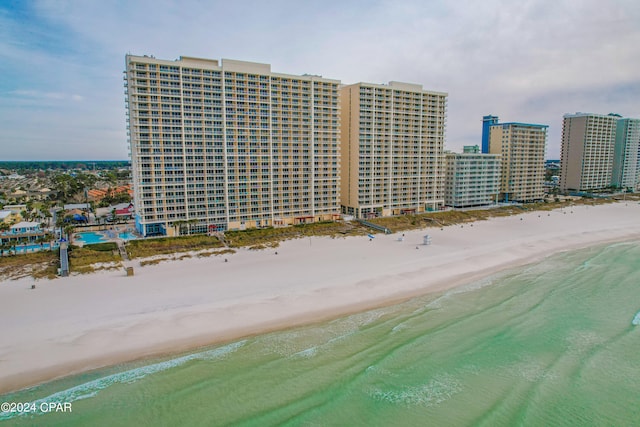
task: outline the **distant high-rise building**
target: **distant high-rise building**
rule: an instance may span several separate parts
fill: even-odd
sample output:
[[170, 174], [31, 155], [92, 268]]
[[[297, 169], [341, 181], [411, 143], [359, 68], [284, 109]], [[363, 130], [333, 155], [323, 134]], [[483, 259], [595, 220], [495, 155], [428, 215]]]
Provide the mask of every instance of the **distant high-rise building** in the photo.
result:
[[635, 189], [638, 185], [640, 170], [639, 156], [640, 150], [640, 119], [621, 118], [617, 122], [612, 177], [612, 186], [625, 189]]
[[637, 165], [638, 165], [637, 169], [636, 178], [636, 191], [640, 191], [640, 144], [639, 144], [637, 160]]
[[127, 55], [125, 80], [136, 220], [136, 227], [143, 234], [177, 234], [181, 228], [197, 232], [304, 223], [336, 218], [340, 212], [339, 179], [340, 175], [338, 81], [309, 75], [301, 76], [273, 73], [269, 65], [224, 59], [220, 64], [217, 60], [183, 57], [176, 61], [162, 60], [147, 56]]
[[621, 116], [611, 114], [603, 115], [584, 113], [577, 113], [564, 115], [563, 125], [561, 157], [560, 189], [564, 191], [589, 191], [603, 189], [611, 186], [612, 182], [617, 123]]
[[548, 125], [533, 124], [512, 122], [508, 123], [498, 123], [495, 116], [495, 122], [489, 125], [489, 153], [502, 155], [501, 199], [507, 201], [530, 202], [544, 198], [545, 157]]
[[437, 209], [444, 204], [444, 158], [443, 151], [446, 116], [446, 93], [426, 91], [420, 85], [392, 82], [388, 85], [361, 83], [346, 86], [341, 89], [341, 124], [342, 180], [341, 195], [343, 212], [361, 218], [423, 212]]
[[446, 153], [445, 203], [448, 206], [458, 208], [488, 205], [495, 203], [500, 192], [501, 178], [501, 155], [480, 153], [479, 146], [465, 146], [462, 153]]
[[498, 123], [499, 117], [491, 115], [483, 116], [482, 138], [482, 142], [481, 146], [482, 150], [482, 153], [489, 153], [489, 142], [490, 126]]

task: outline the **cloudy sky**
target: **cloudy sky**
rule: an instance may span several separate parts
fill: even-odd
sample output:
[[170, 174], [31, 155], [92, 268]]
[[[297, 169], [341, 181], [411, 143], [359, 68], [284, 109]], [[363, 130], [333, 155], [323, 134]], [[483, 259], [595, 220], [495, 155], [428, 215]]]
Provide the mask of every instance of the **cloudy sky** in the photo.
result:
[[616, 113], [640, 119], [640, 0], [530, 0], [510, 1], [488, 0], [291, 1], [143, 0], [53, 0], [49, 1], [1, 0], [0, 11], [0, 160], [65, 159], [127, 159], [123, 79], [124, 55], [129, 53], [173, 60], [182, 55], [217, 59], [224, 58], [270, 63], [273, 71], [292, 74], [316, 73], [345, 83], [403, 81], [422, 84], [424, 88], [449, 93], [446, 148], [457, 152], [463, 145], [480, 144], [482, 115], [498, 115], [501, 120], [549, 124], [548, 158], [558, 158], [563, 114], [577, 112]]

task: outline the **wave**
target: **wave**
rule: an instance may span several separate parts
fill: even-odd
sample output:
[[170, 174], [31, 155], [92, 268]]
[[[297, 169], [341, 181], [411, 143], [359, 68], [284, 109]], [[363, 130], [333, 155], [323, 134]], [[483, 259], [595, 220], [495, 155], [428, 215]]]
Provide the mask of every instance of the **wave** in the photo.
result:
[[0, 413], [0, 421], [7, 420], [22, 415], [36, 414], [40, 415], [44, 413], [39, 411], [41, 405], [51, 403], [70, 403], [79, 400], [95, 397], [100, 391], [118, 383], [127, 384], [133, 383], [142, 379], [149, 375], [164, 371], [177, 367], [194, 360], [212, 360], [221, 358], [236, 351], [243, 346], [248, 340], [243, 340], [218, 348], [188, 355], [165, 361], [102, 377], [50, 395], [41, 399], [28, 403], [29, 407], [34, 407], [38, 410], [35, 412], [12, 413], [4, 412]]
[[411, 387], [402, 387], [398, 389], [390, 388], [385, 389], [378, 387], [371, 389], [368, 394], [371, 398], [388, 403], [405, 406], [432, 406], [440, 404], [448, 400], [456, 394], [462, 391], [462, 387], [461, 382], [449, 375], [440, 375], [423, 384]]
[[631, 323], [632, 323], [632, 325], [636, 326], [640, 325], [640, 311], [638, 311], [634, 317]]

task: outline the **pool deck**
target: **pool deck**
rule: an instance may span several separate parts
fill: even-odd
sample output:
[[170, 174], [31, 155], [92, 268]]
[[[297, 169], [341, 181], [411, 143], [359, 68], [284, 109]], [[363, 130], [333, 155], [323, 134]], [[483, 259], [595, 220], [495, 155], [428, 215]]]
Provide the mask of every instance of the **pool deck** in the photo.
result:
[[[102, 238], [98, 241], [85, 241], [80, 237], [74, 237], [74, 243], [81, 243], [84, 245], [88, 245], [100, 243], [113, 242], [119, 243], [142, 238], [140, 237], [134, 229], [127, 227], [111, 227], [108, 229], [100, 230], [82, 231], [74, 233], [74, 236], [82, 235], [84, 233], [90, 233], [102, 236]], [[135, 237], [131, 238], [123, 238], [119, 235], [125, 233]]]

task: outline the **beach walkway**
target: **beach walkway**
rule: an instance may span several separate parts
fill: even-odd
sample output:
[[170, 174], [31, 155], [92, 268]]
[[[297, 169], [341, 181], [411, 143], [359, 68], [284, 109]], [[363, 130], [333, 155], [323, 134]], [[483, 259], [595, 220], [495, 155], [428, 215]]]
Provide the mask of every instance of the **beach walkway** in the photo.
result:
[[119, 252], [124, 262], [125, 261], [129, 261], [128, 255], [126, 251], [126, 249], [124, 245], [124, 241], [120, 239], [115, 239], [114, 241], [116, 242]]
[[64, 277], [65, 277], [69, 275], [69, 268], [68, 251], [67, 242], [61, 242], [60, 247], [60, 275]]

